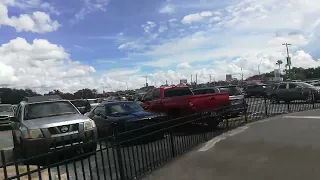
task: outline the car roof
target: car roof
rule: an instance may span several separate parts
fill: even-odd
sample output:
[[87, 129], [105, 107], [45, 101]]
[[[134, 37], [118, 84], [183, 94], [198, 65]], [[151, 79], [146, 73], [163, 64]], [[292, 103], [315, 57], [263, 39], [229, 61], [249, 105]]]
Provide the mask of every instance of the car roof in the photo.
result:
[[111, 104], [124, 103], [135, 103], [131, 101], [102, 101], [104, 102], [99, 103], [103, 105], [107, 104]]
[[46, 96], [37, 96], [29, 97], [25, 97], [23, 101], [27, 103], [35, 103], [44, 102], [59, 101], [63, 101], [63, 100], [60, 96], [56, 95], [48, 95]]
[[10, 104], [0, 104], [0, 106], [13, 106]]

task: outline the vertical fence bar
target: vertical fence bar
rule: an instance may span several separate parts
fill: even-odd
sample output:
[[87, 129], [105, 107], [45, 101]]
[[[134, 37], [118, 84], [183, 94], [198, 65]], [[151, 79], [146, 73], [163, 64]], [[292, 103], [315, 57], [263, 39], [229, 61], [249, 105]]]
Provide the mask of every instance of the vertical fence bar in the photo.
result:
[[264, 96], [264, 100], [265, 110], [265, 115], [267, 118], [268, 114], [268, 109], [267, 102], [267, 98], [268, 97]]
[[172, 157], [175, 157], [176, 156], [175, 149], [174, 140], [172, 132], [171, 131], [173, 130], [169, 130], [170, 132], [169, 131], [170, 141], [171, 149]]
[[3, 169], [4, 177], [4, 179], [7, 179], [8, 177], [7, 167], [6, 163], [4, 150], [1, 150], [1, 157]]
[[[116, 143], [116, 147], [115, 145], [116, 148], [116, 152], [118, 161], [119, 169], [120, 180], [125, 180], [124, 169], [122, 156], [121, 151], [120, 145], [117, 141]], [[118, 138], [118, 137], [116, 134], [116, 142]]]

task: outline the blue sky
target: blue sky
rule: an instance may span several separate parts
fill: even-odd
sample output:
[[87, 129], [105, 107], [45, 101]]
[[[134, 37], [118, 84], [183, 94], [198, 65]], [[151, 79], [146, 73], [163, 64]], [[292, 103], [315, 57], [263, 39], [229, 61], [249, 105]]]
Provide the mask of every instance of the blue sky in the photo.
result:
[[[200, 82], [208, 82], [209, 74], [218, 79], [224, 79], [226, 73], [231, 73], [237, 78], [242, 67], [245, 77], [257, 74], [257, 67], [262, 57], [266, 57], [261, 66], [261, 70], [266, 72], [275, 69], [275, 62], [279, 59], [284, 59], [285, 49], [281, 44], [285, 42], [293, 43], [290, 52], [294, 60], [295, 66], [304, 67], [314, 67], [319, 65], [317, 60], [320, 55], [316, 48], [319, 37], [319, 17], [320, 3], [316, 0], [303, 1], [283, 0], [232, 0], [228, 1], [208, 0], [71, 0], [46, 0], [2, 0], [0, 4], [0, 56], [3, 60], [0, 64], [0, 68], [5, 69], [0, 75], [0, 84], [16, 87], [29, 87], [41, 91], [59, 88], [65, 91], [71, 91], [88, 86], [93, 86], [100, 90], [103, 85], [109, 90], [122, 89], [128, 84], [129, 88], [136, 88], [142, 86], [144, 82], [143, 75], [148, 75], [151, 84], [160, 85], [167, 80], [177, 83], [180, 79], [189, 78], [191, 74], [201, 74]], [[35, 82], [25, 82], [23, 78], [27, 75], [33, 78]]]

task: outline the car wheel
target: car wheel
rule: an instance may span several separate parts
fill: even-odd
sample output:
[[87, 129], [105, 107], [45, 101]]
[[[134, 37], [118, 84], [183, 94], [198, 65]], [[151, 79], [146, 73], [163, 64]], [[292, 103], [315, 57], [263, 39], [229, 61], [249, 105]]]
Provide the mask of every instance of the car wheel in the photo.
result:
[[270, 102], [273, 104], [278, 104], [280, 102], [278, 98], [276, 98], [278, 97], [274, 95], [270, 97]]
[[96, 153], [97, 147], [97, 142], [91, 142], [89, 143], [84, 148], [83, 146], [83, 151], [85, 154], [90, 153]]

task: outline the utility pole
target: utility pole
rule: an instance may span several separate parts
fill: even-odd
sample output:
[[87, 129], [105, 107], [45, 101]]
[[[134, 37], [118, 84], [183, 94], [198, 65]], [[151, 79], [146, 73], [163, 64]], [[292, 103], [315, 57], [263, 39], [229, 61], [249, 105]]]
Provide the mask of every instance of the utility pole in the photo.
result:
[[145, 86], [148, 87], [148, 76], [143, 76], [141, 77], [145, 77], [146, 81], [146, 82]]
[[128, 83], [126, 81], [126, 90], [128, 90]]
[[166, 86], [168, 86], [168, 83], [166, 79]]
[[192, 73], [191, 75], [191, 82], [190, 80], [191, 84], [191, 86], [193, 82]]
[[259, 77], [261, 75], [260, 68], [260, 64], [261, 66], [262, 60], [266, 57], [262, 57], [259, 64], [258, 63], [258, 67]]
[[285, 43], [281, 45], [285, 45], [286, 46], [287, 58], [287, 65], [289, 68], [288, 72], [289, 76], [290, 79], [291, 64], [291, 59], [289, 54], [289, 50], [288, 46], [291, 46], [293, 44]]
[[241, 69], [242, 83], [243, 81], [243, 71], [242, 67], [240, 67]]
[[196, 86], [197, 84], [197, 73], [196, 75]]

